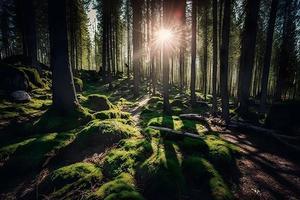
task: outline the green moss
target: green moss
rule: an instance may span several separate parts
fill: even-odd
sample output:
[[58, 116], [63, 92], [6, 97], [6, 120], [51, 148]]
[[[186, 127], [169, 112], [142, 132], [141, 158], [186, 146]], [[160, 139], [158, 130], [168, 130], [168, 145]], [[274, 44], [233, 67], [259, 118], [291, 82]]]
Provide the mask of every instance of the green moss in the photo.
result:
[[30, 82], [36, 86], [39, 87], [43, 87], [44, 85], [44, 84], [38, 72], [35, 68], [25, 67], [19, 67], [18, 69], [22, 70], [27, 76]]
[[59, 111], [56, 110], [52, 108], [50, 108], [44, 113], [40, 119], [35, 122], [32, 126], [30, 125], [27, 127], [27, 131], [37, 133], [43, 133], [52, 132], [59, 131], [57, 132], [63, 131], [70, 130], [78, 127], [88, 122], [93, 119], [93, 116], [84, 108], [79, 106], [72, 112], [65, 115], [64, 115]]
[[228, 187], [219, 174], [214, 168], [212, 164], [211, 164], [206, 160], [200, 157], [193, 157], [193, 156], [183, 161], [182, 165], [182, 169], [187, 181], [191, 188], [191, 190], [195, 189], [199, 189], [202, 194], [200, 195], [211, 199], [221, 200], [234, 199]]
[[112, 110], [107, 110], [98, 112], [94, 114], [95, 118], [100, 119], [111, 119], [115, 118], [128, 119], [126, 120], [130, 119], [130, 113], [121, 111], [116, 109], [110, 109]]
[[148, 102], [148, 104], [154, 104], [158, 102], [164, 100], [160, 97], [156, 96], [152, 97], [151, 97]]
[[106, 96], [102, 95], [94, 94], [92, 94], [88, 96], [86, 101], [84, 103], [83, 101], [83, 106], [84, 106], [96, 112], [106, 110], [112, 109], [114, 107], [111, 102], [110, 102]]
[[213, 135], [208, 135], [205, 140], [206, 144], [208, 145], [209, 151], [208, 157], [211, 162], [216, 165], [219, 169], [225, 169], [229, 170], [234, 164], [234, 162], [233, 153], [238, 150], [237, 149], [236, 147], [228, 143], [217, 136]]
[[178, 148], [172, 143], [165, 141], [163, 145], [155, 142], [152, 146], [154, 147], [154, 153], [142, 164], [137, 172], [138, 181], [139, 180], [142, 182], [144, 191], [143, 193], [147, 199], [179, 199], [185, 190], [185, 185], [184, 178], [181, 172], [181, 168], [182, 156], [181, 156]]
[[130, 174], [126, 173], [122, 173], [115, 179], [104, 184], [91, 196], [91, 199], [98, 199], [103, 200], [101, 199], [110, 200], [141, 200], [145, 199], [137, 192], [135, 185], [135, 181], [133, 177]]
[[205, 141], [201, 139], [185, 138], [184, 137], [183, 141], [180, 141], [179, 144], [182, 150], [186, 152], [186, 153], [193, 154], [207, 155], [208, 151], [208, 147]]
[[114, 177], [122, 173], [123, 172], [127, 172], [134, 175], [135, 173], [136, 167], [140, 165], [142, 161], [146, 160], [147, 157], [151, 155], [152, 151], [152, 147], [150, 143], [143, 139], [132, 138], [134, 139], [125, 140], [121, 141], [118, 147], [119, 148], [114, 149], [108, 153], [108, 154], [105, 158], [103, 164], [103, 171], [106, 176], [110, 177]]
[[77, 92], [82, 92], [83, 90], [83, 81], [79, 78], [75, 77], [73, 78], [74, 82], [74, 85]]
[[86, 196], [87, 191], [92, 189], [92, 185], [96, 183], [101, 181], [103, 177], [100, 169], [94, 165], [90, 163], [76, 163], [71, 165], [60, 168], [56, 170], [49, 174], [47, 178], [39, 185], [39, 194], [41, 197], [45, 195], [52, 199], [69, 198], [75, 199], [73, 198], [79, 199], [83, 197], [81, 196]]

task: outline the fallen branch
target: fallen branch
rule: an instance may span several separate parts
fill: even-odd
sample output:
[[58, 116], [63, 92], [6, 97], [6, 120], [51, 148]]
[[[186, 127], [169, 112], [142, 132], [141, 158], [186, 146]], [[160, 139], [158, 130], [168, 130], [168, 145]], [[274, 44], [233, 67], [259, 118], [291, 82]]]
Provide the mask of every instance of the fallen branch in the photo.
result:
[[176, 131], [176, 130], [164, 127], [150, 126], [148, 127], [156, 130], [163, 131], [164, 131], [168, 133], [170, 133], [181, 136], [185, 136], [198, 139], [203, 139], [203, 137], [192, 133], [186, 132]]

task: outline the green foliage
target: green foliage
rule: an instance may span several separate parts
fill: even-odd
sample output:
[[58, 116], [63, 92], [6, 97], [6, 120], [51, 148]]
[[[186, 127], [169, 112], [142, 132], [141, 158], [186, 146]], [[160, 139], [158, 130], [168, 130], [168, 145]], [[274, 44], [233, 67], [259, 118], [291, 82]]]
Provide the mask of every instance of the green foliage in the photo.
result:
[[115, 179], [104, 184], [92, 195], [90, 199], [98, 199], [103, 200], [101, 199], [110, 200], [142, 200], [144, 199], [137, 191], [135, 187], [135, 181], [131, 174], [126, 173], [122, 173]]
[[209, 151], [208, 146], [205, 141], [201, 139], [185, 138], [181, 141], [179, 141], [179, 144], [182, 150], [187, 153], [192, 154], [203, 155], [207, 155]]
[[42, 198], [42, 196], [46, 195], [50, 198], [58, 199], [63, 198], [73, 198], [80, 199], [80, 196], [82, 196], [82, 192], [85, 191], [90, 190], [92, 185], [102, 180], [103, 176], [101, 170], [94, 165], [90, 163], [86, 163], [80, 162], [82, 163], [77, 163], [57, 169], [51, 173], [45, 178], [43, 182], [39, 184], [39, 194]]

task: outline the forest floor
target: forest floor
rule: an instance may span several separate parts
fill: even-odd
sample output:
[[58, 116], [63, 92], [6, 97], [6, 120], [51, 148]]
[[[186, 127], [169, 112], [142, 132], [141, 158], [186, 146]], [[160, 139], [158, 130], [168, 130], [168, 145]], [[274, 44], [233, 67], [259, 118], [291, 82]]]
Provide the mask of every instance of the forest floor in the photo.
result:
[[[275, 141], [265, 136], [233, 130], [224, 130], [219, 127], [210, 127], [200, 122], [182, 119], [178, 116], [183, 113], [189, 113], [208, 114], [210, 104], [200, 104], [195, 110], [189, 106], [187, 93], [179, 95], [178, 90], [173, 90], [171, 96], [172, 114], [168, 116], [162, 114], [162, 99], [160, 95], [152, 96], [147, 93], [149, 89], [145, 84], [141, 88], [141, 94], [137, 99], [131, 95], [132, 88], [127, 86], [127, 80], [122, 79], [114, 82], [114, 90], [110, 91], [107, 84], [99, 83], [90, 83], [85, 85], [83, 92], [78, 95], [80, 102], [84, 107], [83, 114], [79, 113], [75, 120], [71, 119], [54, 118], [48, 113], [51, 103], [50, 89], [42, 90], [37, 89], [31, 92], [33, 99], [28, 103], [21, 104], [11, 103], [5, 99], [1, 101], [0, 112], [4, 114], [0, 118], [0, 177], [0, 199], [34, 199], [39, 197], [43, 199], [65, 199], [69, 198], [86, 199], [144, 199], [198, 199], [199, 195], [206, 199], [300, 199], [300, 168], [294, 156], [289, 153]], [[157, 126], [170, 128], [179, 131], [187, 131], [198, 135], [204, 139], [199, 140], [174, 136], [148, 127]], [[110, 107], [98, 112], [98, 100], [106, 103]], [[88, 116], [93, 117], [86, 121], [81, 121]], [[52, 123], [45, 123], [44, 118]], [[36, 133], [31, 133], [33, 127]]]

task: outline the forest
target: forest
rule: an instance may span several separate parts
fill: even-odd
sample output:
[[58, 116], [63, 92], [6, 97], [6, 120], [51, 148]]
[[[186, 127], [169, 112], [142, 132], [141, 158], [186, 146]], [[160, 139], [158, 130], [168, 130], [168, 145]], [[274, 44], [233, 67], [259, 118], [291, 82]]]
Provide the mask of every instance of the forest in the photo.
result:
[[285, 199], [296, 200], [300, 198], [300, 0], [0, 0], [0, 199], [7, 200], [23, 199], [150, 200], [182, 200]]

